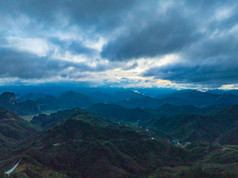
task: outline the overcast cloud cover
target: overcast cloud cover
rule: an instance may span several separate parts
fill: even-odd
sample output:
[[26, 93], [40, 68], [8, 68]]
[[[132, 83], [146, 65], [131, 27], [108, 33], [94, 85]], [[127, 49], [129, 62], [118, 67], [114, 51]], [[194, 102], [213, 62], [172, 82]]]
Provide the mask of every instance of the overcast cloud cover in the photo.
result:
[[238, 1], [206, 0], [197, 1], [169, 0], [163, 1], [117, 0], [8, 0], [0, 2], [0, 84], [19, 82], [27, 84], [68, 81], [89, 82], [93, 86], [151, 87], [200, 88], [236, 88], [238, 80]]

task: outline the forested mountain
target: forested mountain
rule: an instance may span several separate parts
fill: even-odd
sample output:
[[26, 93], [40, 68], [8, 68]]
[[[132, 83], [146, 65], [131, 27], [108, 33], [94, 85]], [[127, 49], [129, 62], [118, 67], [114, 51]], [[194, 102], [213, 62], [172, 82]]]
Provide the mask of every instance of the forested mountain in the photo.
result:
[[19, 143], [23, 140], [27, 138], [28, 138], [36, 133], [36, 131], [32, 125], [26, 121], [22, 119], [17, 115], [11, 112], [4, 109], [0, 109], [0, 145], [1, 143], [0, 149], [1, 155], [7, 152], [12, 149], [12, 147]]
[[184, 113], [183, 110], [187, 110], [191, 109], [190, 113], [200, 113], [206, 111], [203, 109], [209, 109], [210, 112], [213, 107], [214, 110], [218, 108], [223, 108], [234, 104], [238, 104], [238, 96], [224, 93], [220, 94], [214, 94], [207, 92], [201, 92], [190, 90], [181, 91], [166, 95], [164, 97], [156, 98], [144, 95], [136, 90], [123, 90], [108, 93], [97, 91], [83, 94], [78, 92], [72, 91], [65, 92], [58, 96], [54, 96], [43, 94], [32, 94], [18, 97], [13, 93], [6, 92], [0, 95], [0, 107], [4, 108], [17, 113], [21, 115], [28, 115], [32, 114], [43, 113], [47, 111], [55, 111], [65, 109], [72, 109], [77, 107], [84, 108], [90, 107], [92, 105], [101, 103], [119, 105], [126, 108], [146, 108], [155, 109], [159, 108], [160, 110], [164, 111], [165, 115], [169, 115], [166, 113], [174, 113], [172, 112], [167, 112], [171, 104], [174, 109], [177, 105], [182, 107], [177, 107], [175, 113]]
[[[147, 133], [128, 126], [116, 126], [109, 124], [98, 118], [93, 116], [89, 113], [79, 110], [72, 110], [68, 119], [64, 122], [59, 123], [52, 128], [43, 132], [36, 137], [23, 141], [19, 149], [11, 154], [14, 160], [21, 159], [21, 163], [18, 167], [15, 175], [43, 176], [44, 171], [56, 175], [65, 175], [76, 177], [93, 177], [97, 176], [102, 177], [114, 176], [118, 177], [123, 176], [149, 176], [157, 167], [161, 166], [190, 165], [191, 160], [196, 160], [189, 152], [175, 146], [169, 144], [168, 142], [157, 137], [152, 137]], [[6, 168], [7, 165], [2, 165], [2, 168]], [[58, 115], [66, 113], [60, 112]]]
[[[34, 103], [48, 103], [45, 107], [53, 109], [65, 108], [50, 114], [40, 114], [36, 116], [29, 122], [18, 116], [16, 108], [20, 103], [22, 108], [25, 101], [16, 97], [14, 93], [3, 93], [1, 100], [4, 106], [13, 112], [4, 109], [0, 109], [0, 140], [1, 144], [0, 167], [0, 175], [3, 176], [12, 168], [11, 176], [32, 177], [136, 177], [160, 176], [179, 177], [216, 177], [220, 174], [224, 177], [234, 177], [238, 174], [236, 166], [237, 162], [238, 144], [237, 130], [238, 126], [238, 105], [213, 105], [205, 107], [200, 107], [192, 105], [176, 105], [166, 104], [154, 107], [152, 100], [157, 102], [163, 100], [140, 95], [130, 95], [135, 97], [126, 101], [133, 101], [137, 105], [151, 105], [147, 108], [133, 108], [111, 103], [100, 103], [91, 96], [73, 92], [67, 92], [58, 97], [50, 96], [44, 96], [45, 98], [30, 100]], [[76, 108], [77, 106], [88, 107], [85, 109]], [[148, 103], [138, 102], [146, 99]], [[183, 94], [180, 98], [184, 98], [188, 94]]]
[[17, 112], [19, 114], [23, 115], [27, 114], [38, 113], [40, 112], [40, 108], [38, 104], [31, 100], [26, 100], [22, 102], [23, 101], [18, 100], [15, 94], [13, 93], [7, 92], [5, 92], [0, 95], [0, 107], [8, 110], [13, 112]]

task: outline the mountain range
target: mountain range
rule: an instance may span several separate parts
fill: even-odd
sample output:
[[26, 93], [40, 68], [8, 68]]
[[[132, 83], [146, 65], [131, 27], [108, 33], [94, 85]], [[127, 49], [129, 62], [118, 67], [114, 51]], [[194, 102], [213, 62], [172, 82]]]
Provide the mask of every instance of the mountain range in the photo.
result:
[[102, 91], [96, 91], [98, 90], [92, 92], [83, 94], [78, 92], [72, 91], [65, 92], [58, 96], [53, 96], [45, 94], [30, 94], [23, 96], [17, 96], [15, 93], [5, 92], [0, 95], [0, 107], [4, 108], [22, 115], [38, 114], [47, 111], [55, 111], [65, 109], [72, 109], [77, 107], [84, 108], [90, 107], [91, 105], [101, 103], [108, 104], [112, 104], [119, 105], [126, 108], [147, 108], [156, 109], [162, 106], [167, 104], [174, 105], [186, 105], [195, 106], [201, 108], [206, 108], [211, 107], [215, 108], [220, 108], [236, 104], [238, 104], [238, 95], [229, 93], [214, 94], [209, 92], [202, 92], [191, 90], [178, 91], [173, 93], [167, 94], [158, 98], [145, 95], [136, 90], [121, 90], [113, 92], [105, 93]]
[[[235, 103], [236, 96], [224, 93], [218, 94], [207, 92], [183, 91], [167, 94], [163, 97], [157, 98], [145, 95], [137, 91], [115, 92], [104, 93], [97, 91], [91, 95], [70, 91], [57, 96], [39, 94], [35, 95], [29, 95], [25, 98], [8, 92], [3, 93], [0, 97], [1, 108], [0, 113], [0, 176], [5, 177], [7, 172], [13, 177], [237, 177], [238, 173], [237, 167], [238, 145], [238, 107]], [[18, 115], [35, 113], [32, 119], [26, 121]], [[51, 109], [52, 113], [44, 113], [43, 111]], [[173, 104], [164, 102], [173, 100]], [[206, 99], [208, 104], [203, 105]], [[28, 105], [25, 103], [33, 103]]]

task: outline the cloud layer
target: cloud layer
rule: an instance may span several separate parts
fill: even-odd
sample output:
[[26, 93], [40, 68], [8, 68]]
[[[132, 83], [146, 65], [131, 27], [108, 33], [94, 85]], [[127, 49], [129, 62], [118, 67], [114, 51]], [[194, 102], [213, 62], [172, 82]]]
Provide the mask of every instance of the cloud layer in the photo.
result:
[[95, 82], [99, 85], [114, 86], [167, 87], [184, 87], [217, 88], [227, 85], [231, 86], [238, 84], [238, 10], [238, 3], [234, 1], [177, 1], [173, 0], [163, 1], [147, 1], [131, 0], [127, 1], [111, 0], [44, 0], [40, 1], [28, 0], [9, 0], [0, 2], [0, 80], [8, 80], [12, 78], [30, 83], [37, 80], [42, 82], [67, 80]]

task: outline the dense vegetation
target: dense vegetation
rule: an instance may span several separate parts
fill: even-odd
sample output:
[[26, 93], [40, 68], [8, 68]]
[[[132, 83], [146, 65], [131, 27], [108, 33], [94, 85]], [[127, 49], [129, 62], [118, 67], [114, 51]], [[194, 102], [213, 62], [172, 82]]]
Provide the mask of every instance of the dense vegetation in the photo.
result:
[[0, 151], [1, 155], [4, 154], [10, 150], [11, 150], [11, 148], [22, 140], [23, 140], [35, 134], [37, 132], [36, 131], [31, 124], [26, 121], [22, 119], [17, 115], [4, 109], [0, 109], [0, 146], [1, 144]]
[[[17, 177], [238, 177], [238, 171], [237, 167], [238, 161], [238, 105], [216, 105], [201, 107], [190, 105], [177, 105], [165, 104], [155, 108], [127, 108], [114, 103], [109, 104], [97, 103], [100, 97], [92, 101], [92, 96], [89, 100], [92, 105], [85, 110], [77, 108], [59, 111], [49, 114], [40, 114], [36, 116], [29, 122], [18, 116], [18, 111], [15, 103], [22, 108], [27, 107], [24, 100], [16, 99], [15, 95], [10, 93], [3, 93], [2, 106], [7, 109], [0, 109], [0, 177], [7, 177], [6, 172], [19, 163], [10, 176]], [[68, 92], [55, 99], [65, 101], [64, 108], [71, 108], [81, 104], [76, 101], [80, 98], [74, 98], [74, 92]], [[126, 92], [121, 96], [125, 97], [132, 96], [134, 101], [146, 98], [138, 93]], [[35, 98], [32, 102], [39, 102], [39, 98]], [[203, 100], [203, 94], [196, 99]], [[60, 101], [51, 106], [59, 106]], [[180, 97], [188, 96], [187, 92]], [[112, 100], [118, 101], [115, 95]], [[85, 103], [84, 108], [90, 104]], [[81, 94], [76, 95], [83, 98]]]

